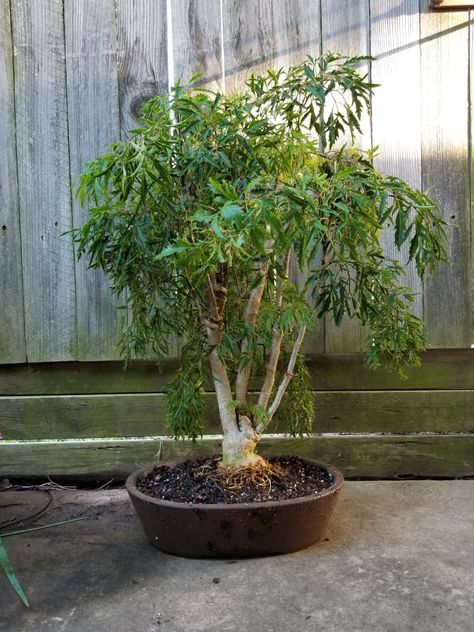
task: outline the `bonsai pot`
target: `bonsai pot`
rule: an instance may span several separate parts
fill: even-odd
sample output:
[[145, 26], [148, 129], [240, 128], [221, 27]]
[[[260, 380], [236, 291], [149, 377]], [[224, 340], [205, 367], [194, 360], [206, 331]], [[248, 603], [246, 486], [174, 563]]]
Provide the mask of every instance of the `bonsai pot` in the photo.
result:
[[[140, 492], [137, 487], [137, 479], [150, 473], [152, 466], [131, 474], [126, 482], [126, 488], [148, 538], [154, 546], [164, 552], [185, 557], [242, 557], [272, 555], [289, 553], [306, 548], [320, 540], [326, 529], [343, 482], [343, 475], [333, 467], [317, 463], [321, 467], [325, 468], [333, 481], [329, 488], [311, 495], [284, 500], [249, 503], [190, 504], [159, 499]], [[302, 459], [308, 463], [316, 463], [308, 459]]]

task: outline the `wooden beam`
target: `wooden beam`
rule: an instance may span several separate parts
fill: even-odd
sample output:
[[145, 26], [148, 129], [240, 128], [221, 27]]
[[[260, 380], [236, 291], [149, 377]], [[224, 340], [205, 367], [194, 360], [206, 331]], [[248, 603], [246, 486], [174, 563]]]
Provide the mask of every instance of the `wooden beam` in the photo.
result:
[[[125, 371], [122, 362], [72, 362], [0, 365], [0, 396], [124, 393], [153, 393], [165, 391], [168, 377], [177, 366], [176, 359], [168, 359], [159, 367], [155, 362], [133, 361]], [[403, 380], [393, 371], [386, 369], [373, 370], [365, 367], [361, 354], [318, 354], [308, 357], [314, 391], [355, 390], [474, 389], [474, 349], [456, 349], [452, 350], [430, 350], [422, 355], [422, 363], [419, 368], [408, 370], [408, 380]]]
[[[339, 467], [347, 478], [466, 477], [474, 475], [474, 434], [437, 436], [429, 435], [396, 436], [392, 435], [340, 436], [322, 436], [304, 440], [273, 437], [266, 439], [259, 450], [264, 454], [292, 454], [314, 458]], [[72, 478], [76, 481], [83, 480], [124, 480], [129, 473], [157, 460], [187, 458], [220, 452], [220, 438], [214, 437], [195, 443], [162, 439], [59, 442], [22, 442], [16, 443], [0, 442], [0, 477], [29, 479], [35, 477]]]
[[433, 10], [444, 11], [450, 11], [474, 9], [474, 3], [469, 0], [430, 0], [429, 8]]
[[[0, 429], [5, 439], [21, 440], [117, 437], [166, 435], [170, 432], [166, 424], [166, 394], [116, 394], [118, 395], [0, 397]], [[320, 433], [352, 433], [375, 432], [402, 433], [425, 432], [474, 432], [474, 390], [438, 391], [322, 391], [314, 393], [315, 421], [312, 431]], [[221, 432], [215, 396], [212, 392], [205, 395], [207, 407], [205, 433]], [[287, 430], [284, 419], [277, 415], [271, 428], [271, 432], [283, 432]]]

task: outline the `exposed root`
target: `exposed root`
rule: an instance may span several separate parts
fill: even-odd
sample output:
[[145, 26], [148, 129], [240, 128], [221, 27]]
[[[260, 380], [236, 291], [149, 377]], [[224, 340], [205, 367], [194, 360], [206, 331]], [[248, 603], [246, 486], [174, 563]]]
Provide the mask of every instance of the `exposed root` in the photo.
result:
[[262, 460], [251, 466], [243, 467], [228, 467], [220, 465], [216, 471], [211, 465], [205, 464], [198, 470], [199, 474], [215, 484], [219, 487], [221, 485], [231, 492], [237, 492], [246, 486], [251, 485], [262, 490], [271, 491], [272, 479], [278, 479], [283, 480], [287, 473], [287, 469], [276, 463], [271, 463], [265, 460]]

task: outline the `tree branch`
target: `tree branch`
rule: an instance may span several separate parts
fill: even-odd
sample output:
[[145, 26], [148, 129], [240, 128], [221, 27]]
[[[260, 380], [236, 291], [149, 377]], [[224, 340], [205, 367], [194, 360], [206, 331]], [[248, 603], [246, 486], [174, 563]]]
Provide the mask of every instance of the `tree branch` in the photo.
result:
[[257, 434], [264, 431], [266, 426], [270, 423], [275, 413], [279, 406], [289, 384], [293, 376], [293, 371], [302, 342], [305, 334], [306, 328], [306, 324], [301, 324], [298, 334], [293, 347], [287, 369], [273, 401], [268, 410], [268, 418], [266, 424], [259, 424], [256, 429]]
[[227, 295], [227, 273], [225, 269], [218, 280], [213, 284], [209, 275], [206, 276], [206, 280], [211, 308], [209, 320], [204, 320], [207, 333], [207, 340], [211, 349], [210, 356], [210, 364], [218, 405], [219, 413], [224, 435], [238, 432], [238, 426], [235, 411], [229, 410], [229, 405], [232, 400], [232, 390], [227, 370], [219, 355], [220, 344], [224, 334], [224, 314]]
[[[235, 411], [229, 410], [229, 405], [232, 400], [232, 391], [226, 367], [222, 362], [219, 356], [219, 346], [214, 345], [210, 354], [210, 362], [213, 380], [218, 404], [219, 414], [224, 434], [235, 433], [238, 429], [237, 421]], [[208, 341], [212, 341], [214, 330], [208, 329]]]
[[208, 292], [209, 299], [211, 304], [211, 317], [217, 321], [219, 318], [219, 312], [216, 297], [214, 291], [213, 285], [209, 273], [206, 276], [206, 281]]
[[[281, 331], [275, 327], [273, 333], [270, 355], [266, 368], [265, 377], [259, 397], [258, 404], [266, 409], [273, 388], [279, 359], [281, 350], [281, 346], [283, 335]], [[286, 254], [284, 263], [285, 269], [285, 277], [288, 279], [291, 255], [291, 250], [289, 249]], [[281, 288], [277, 291], [276, 300], [276, 304], [278, 308], [281, 308], [283, 298]]]
[[[261, 276], [259, 284], [251, 291], [245, 313], [244, 318], [245, 323], [255, 330], [256, 323], [267, 278], [269, 262], [265, 261], [260, 268], [259, 272]], [[253, 351], [249, 351], [249, 342], [247, 337], [242, 341], [241, 360], [236, 380], [236, 399], [240, 402], [246, 401], [251, 368], [251, 362], [253, 355]]]

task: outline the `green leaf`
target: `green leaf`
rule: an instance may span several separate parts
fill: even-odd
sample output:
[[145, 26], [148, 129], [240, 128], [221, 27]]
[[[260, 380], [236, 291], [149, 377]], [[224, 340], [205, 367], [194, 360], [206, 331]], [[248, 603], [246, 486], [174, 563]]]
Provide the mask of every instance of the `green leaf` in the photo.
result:
[[220, 213], [223, 219], [230, 224], [233, 224], [239, 228], [243, 225], [244, 212], [242, 208], [238, 205], [234, 204], [228, 204], [223, 207]]
[[184, 252], [188, 249], [188, 246], [178, 245], [167, 245], [155, 258], [156, 260], [160, 260], [167, 257]]
[[11, 585], [25, 606], [29, 607], [29, 603], [25, 594], [16, 576], [12, 565], [9, 559], [1, 537], [0, 535], [0, 563]]

